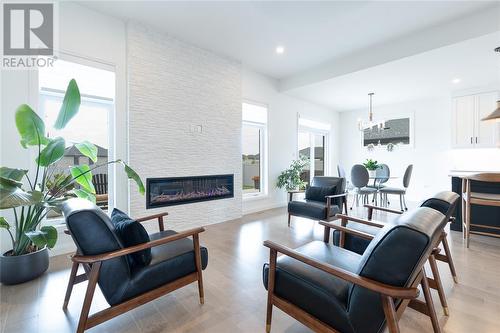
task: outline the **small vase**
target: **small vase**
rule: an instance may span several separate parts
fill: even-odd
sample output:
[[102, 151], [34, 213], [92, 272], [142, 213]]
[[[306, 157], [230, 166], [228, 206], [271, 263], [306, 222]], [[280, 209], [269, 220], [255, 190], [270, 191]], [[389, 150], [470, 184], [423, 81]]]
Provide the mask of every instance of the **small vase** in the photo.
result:
[[369, 170], [369, 177], [375, 177], [376, 175], [376, 170]]

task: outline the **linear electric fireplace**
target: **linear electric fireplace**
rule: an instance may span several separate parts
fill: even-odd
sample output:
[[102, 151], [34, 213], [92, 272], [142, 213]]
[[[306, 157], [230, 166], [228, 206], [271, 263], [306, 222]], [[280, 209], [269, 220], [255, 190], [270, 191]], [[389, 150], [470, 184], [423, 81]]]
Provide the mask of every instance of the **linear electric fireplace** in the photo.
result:
[[146, 209], [197, 202], [210, 200], [214, 200], [234, 197], [234, 175], [228, 174], [226, 175], [212, 175], [204, 176], [182, 177], [154, 178], [148, 178], [146, 181]]

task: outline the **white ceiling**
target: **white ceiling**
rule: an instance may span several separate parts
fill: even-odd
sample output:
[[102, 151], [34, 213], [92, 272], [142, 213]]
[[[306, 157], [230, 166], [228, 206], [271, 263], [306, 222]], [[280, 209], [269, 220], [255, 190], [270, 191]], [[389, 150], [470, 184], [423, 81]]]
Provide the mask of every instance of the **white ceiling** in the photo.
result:
[[[357, 51], [365, 50], [374, 45], [380, 45], [413, 33], [449, 22], [471, 14], [494, 6], [496, 2], [468, 1], [389, 1], [385, 2], [361, 1], [313, 2], [309, 1], [295, 2], [274, 1], [220, 2], [207, 1], [197, 2], [135, 1], [80, 1], [83, 5], [126, 20], [131, 19], [146, 23], [177, 38], [241, 61], [245, 65], [259, 72], [278, 79], [286, 78], [333, 59], [349, 56]], [[282, 55], [275, 54], [276, 45], [283, 45], [286, 52]]]
[[[363, 108], [368, 105], [368, 92], [374, 92], [374, 106], [428, 98], [445, 96], [465, 90], [484, 87], [500, 87], [500, 54], [493, 51], [495, 47], [500, 46], [500, 31], [488, 35], [454, 44], [359, 71], [295, 89], [287, 91], [288, 94], [326, 106], [338, 111], [343, 111]], [[457, 84], [451, 83], [454, 78], [458, 78], [462, 81]]]

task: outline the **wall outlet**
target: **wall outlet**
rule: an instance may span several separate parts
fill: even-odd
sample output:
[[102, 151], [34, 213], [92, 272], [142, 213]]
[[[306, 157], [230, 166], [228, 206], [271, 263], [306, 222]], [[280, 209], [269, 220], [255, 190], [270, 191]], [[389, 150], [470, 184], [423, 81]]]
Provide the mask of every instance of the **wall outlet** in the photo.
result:
[[203, 131], [202, 125], [193, 125], [193, 123], [190, 127], [190, 131], [193, 133], [201, 134]]

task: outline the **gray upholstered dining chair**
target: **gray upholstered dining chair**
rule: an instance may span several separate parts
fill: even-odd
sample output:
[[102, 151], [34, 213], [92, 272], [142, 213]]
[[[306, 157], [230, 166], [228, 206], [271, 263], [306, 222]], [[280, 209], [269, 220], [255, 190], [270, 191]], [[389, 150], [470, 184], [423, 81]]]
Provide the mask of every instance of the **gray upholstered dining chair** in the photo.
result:
[[355, 201], [357, 206], [359, 205], [359, 197], [361, 196], [363, 200], [363, 203], [368, 204], [368, 196], [371, 194], [376, 194], [378, 189], [367, 187], [369, 180], [369, 174], [366, 168], [363, 165], [357, 164], [352, 167], [351, 172], [351, 182], [354, 188], [353, 191], [354, 196], [352, 204], [351, 209], [353, 208]]
[[341, 178], [346, 178], [346, 175], [345, 170], [341, 165], [337, 165], [338, 176]]
[[388, 199], [387, 195], [390, 194], [395, 195], [399, 195], [400, 203], [400, 207], [401, 211], [408, 210], [405, 197], [407, 189], [409, 186], [413, 168], [413, 165], [410, 164], [406, 169], [403, 179], [403, 188], [389, 187], [385, 187], [380, 189], [379, 191], [382, 196], [384, 201], [388, 203]]
[[[380, 164], [378, 169], [376, 171], [376, 177], [373, 182], [372, 184], [368, 184], [367, 187], [375, 188], [380, 195], [380, 203], [383, 204], [384, 202], [382, 193], [378, 192], [379, 189], [385, 187], [384, 183], [387, 183], [390, 178], [390, 170], [387, 164]], [[378, 196], [374, 195], [372, 201], [373, 203], [374, 201], [377, 205], [377, 197]]]
[[347, 179], [345, 169], [339, 164], [337, 165], [338, 177], [340, 178], [344, 178], [346, 181], [346, 190], [347, 192], [351, 190], [352, 188], [352, 186], [349, 180]]

